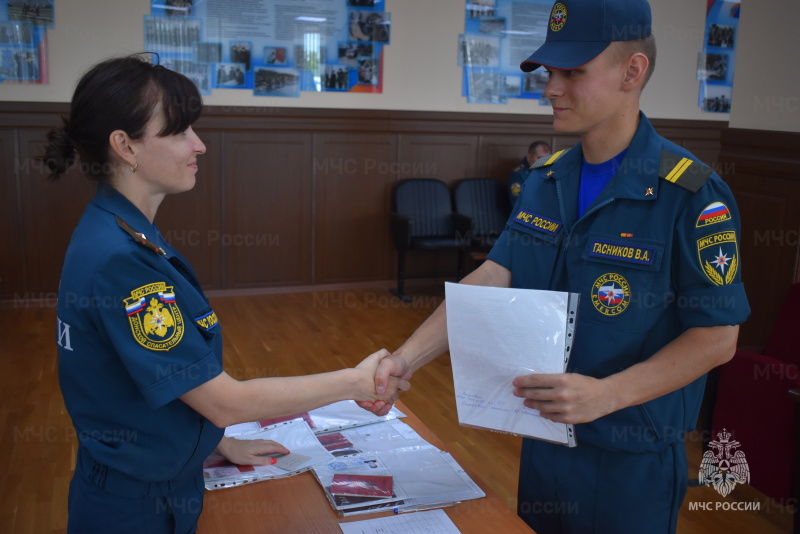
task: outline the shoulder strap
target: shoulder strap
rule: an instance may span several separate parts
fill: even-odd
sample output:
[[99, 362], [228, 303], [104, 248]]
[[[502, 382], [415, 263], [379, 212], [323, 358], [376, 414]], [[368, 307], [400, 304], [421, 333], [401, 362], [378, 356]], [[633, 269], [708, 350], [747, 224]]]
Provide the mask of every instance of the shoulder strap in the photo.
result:
[[659, 177], [686, 189], [694, 193], [698, 191], [706, 182], [713, 172], [710, 168], [700, 163], [664, 150], [661, 153], [661, 157], [659, 171]]
[[145, 247], [152, 251], [166, 257], [166, 251], [151, 241], [147, 239], [145, 235], [136, 231], [118, 216], [115, 217], [117, 224], [127, 233], [131, 236], [136, 243]]
[[531, 170], [551, 165], [564, 155], [570, 149], [565, 149], [556, 152], [552, 155], [544, 156], [538, 159], [530, 168]]

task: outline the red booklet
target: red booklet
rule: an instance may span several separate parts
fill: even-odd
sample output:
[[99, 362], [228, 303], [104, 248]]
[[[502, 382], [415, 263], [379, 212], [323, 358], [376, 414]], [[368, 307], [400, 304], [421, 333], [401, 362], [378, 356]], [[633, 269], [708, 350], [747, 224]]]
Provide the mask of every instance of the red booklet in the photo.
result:
[[392, 488], [393, 486], [393, 476], [367, 475], [341, 474], [335, 474], [331, 488], [331, 494], [358, 497], [388, 498], [393, 496]]

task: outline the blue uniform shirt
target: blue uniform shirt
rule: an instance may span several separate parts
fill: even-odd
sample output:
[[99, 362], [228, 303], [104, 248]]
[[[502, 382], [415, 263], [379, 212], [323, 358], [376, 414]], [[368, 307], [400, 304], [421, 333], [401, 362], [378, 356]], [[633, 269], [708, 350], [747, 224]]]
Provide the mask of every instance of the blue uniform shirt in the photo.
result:
[[[177, 398], [222, 373], [222, 344], [219, 324], [190, 267], [174, 249], [167, 244], [146, 217], [122, 195], [107, 186], [101, 186], [83, 215], [68, 247], [59, 289], [57, 335], [60, 383], [65, 402], [77, 433], [81, 450], [96, 462], [143, 482], [169, 481], [199, 474], [204, 459], [218, 444], [224, 432]], [[138, 243], [121, 225], [117, 218], [146, 237], [149, 247]]]
[[[640, 113], [640, 124], [617, 173], [582, 217], [578, 217], [578, 194], [582, 157], [581, 145], [548, 160], [548, 164], [535, 164], [504, 231], [487, 258], [511, 270], [512, 287], [565, 291], [581, 294], [578, 321], [568, 371], [603, 379], [646, 359], [690, 328], [740, 324], [748, 318], [750, 310], [741, 280], [738, 241], [740, 226], [739, 214], [731, 192], [719, 176], [701, 164], [688, 151], [658, 135], [644, 115]], [[661, 451], [695, 426], [705, 382], [705, 376], [685, 387], [641, 405], [625, 408], [589, 423], [576, 425], [577, 443], [590, 443], [613, 451]]]

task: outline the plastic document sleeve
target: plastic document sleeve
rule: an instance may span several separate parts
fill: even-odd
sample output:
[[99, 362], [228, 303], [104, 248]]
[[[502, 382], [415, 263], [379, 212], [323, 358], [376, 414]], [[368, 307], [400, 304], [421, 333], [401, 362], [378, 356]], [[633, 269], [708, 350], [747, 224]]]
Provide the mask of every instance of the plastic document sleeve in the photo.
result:
[[446, 283], [447, 325], [459, 424], [563, 444], [571, 447], [576, 445], [573, 425], [552, 422], [540, 416], [538, 411], [524, 407], [521, 399], [513, 395], [512, 380], [518, 376], [535, 373], [562, 373], [566, 371], [573, 340], [580, 294], [551, 291], [488, 287]]

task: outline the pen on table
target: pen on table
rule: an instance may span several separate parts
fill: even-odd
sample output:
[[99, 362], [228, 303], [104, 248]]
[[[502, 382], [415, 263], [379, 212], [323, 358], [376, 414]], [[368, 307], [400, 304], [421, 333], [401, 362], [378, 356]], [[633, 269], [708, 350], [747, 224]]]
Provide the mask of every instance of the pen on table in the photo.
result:
[[399, 507], [395, 507], [393, 510], [395, 514], [411, 512], [422, 511], [437, 509], [453, 505], [459, 502], [448, 502], [446, 503], [442, 503], [426, 505], [415, 506]]

